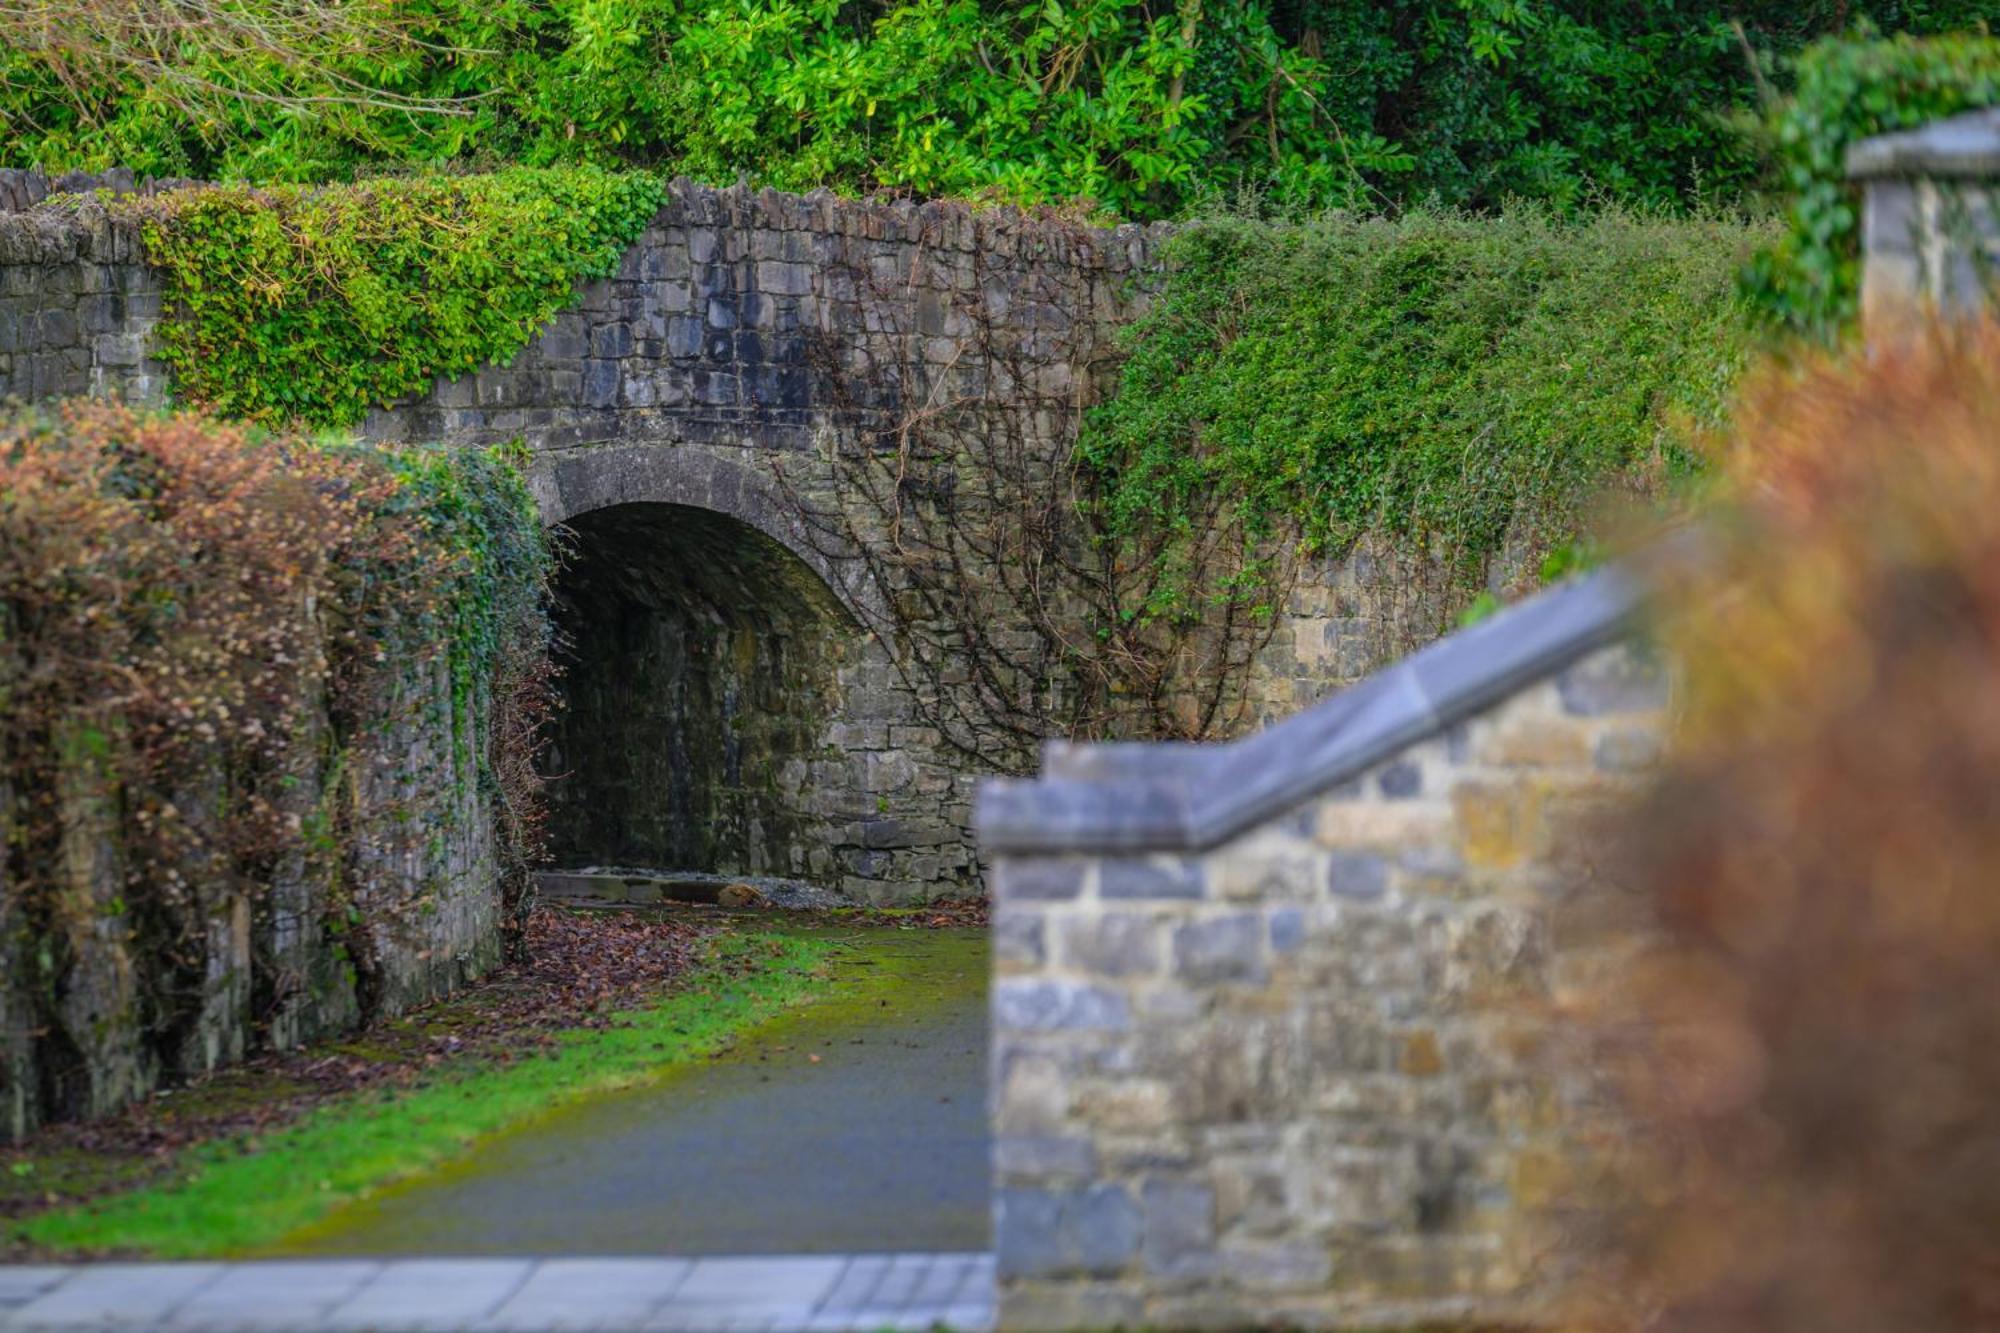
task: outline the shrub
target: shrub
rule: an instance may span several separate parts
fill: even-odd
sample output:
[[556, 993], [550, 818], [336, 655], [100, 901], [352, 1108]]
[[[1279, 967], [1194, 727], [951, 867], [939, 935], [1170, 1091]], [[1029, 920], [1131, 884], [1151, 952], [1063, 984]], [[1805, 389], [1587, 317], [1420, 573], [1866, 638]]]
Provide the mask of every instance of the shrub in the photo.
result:
[[487, 175], [371, 180], [341, 187], [213, 187], [121, 201], [118, 207], [140, 216], [148, 260], [166, 271], [170, 310], [159, 337], [159, 355], [175, 369], [177, 391], [192, 403], [226, 416], [274, 424], [351, 425], [373, 407], [428, 389], [435, 377], [466, 374], [485, 362], [504, 363], [573, 298], [577, 282], [610, 274], [659, 207], [665, 192], [655, 177], [576, 167], [550, 170], [511, 169]]
[[1846, 181], [1845, 158], [1850, 144], [1873, 135], [1917, 127], [1964, 111], [2000, 104], [2000, 39], [1981, 33], [1919, 40], [1906, 36], [1884, 39], [1829, 39], [1811, 46], [1798, 61], [1796, 93], [1771, 114], [1767, 128], [1789, 203], [1787, 235], [1753, 261], [1745, 276], [1746, 288], [1766, 316], [1784, 327], [1823, 342], [1836, 339], [1858, 314], [1861, 253], [1860, 193]]
[[[282, 872], [317, 889], [312, 910], [366, 970], [374, 931], [423, 906], [427, 883], [399, 883], [392, 893], [359, 893], [404, 844], [416, 849], [464, 811], [463, 795], [433, 772], [401, 772], [386, 786], [365, 776], [380, 747], [392, 746], [393, 771], [422, 765], [408, 741], [412, 724], [463, 779], [491, 790], [516, 763], [492, 747], [484, 723], [540, 661], [546, 632], [537, 605], [547, 561], [537, 515], [517, 471], [499, 455], [395, 453], [256, 434], [189, 414], [145, 416], [115, 405], [75, 404], [0, 421], [0, 925], [10, 1001], [26, 995], [53, 1005], [74, 969], [129, 933], [143, 1029], [167, 1064], [217, 985], [212, 922], [239, 901], [268, 929], [270, 882]], [[452, 733], [434, 743], [440, 677], [450, 681]], [[254, 980], [280, 996], [302, 984], [265, 973]], [[420, 797], [392, 810], [382, 804], [390, 790]], [[532, 838], [532, 810], [512, 828]]]
[[2000, 329], [1990, 327], [1763, 382], [1741, 423], [1728, 504], [1710, 530], [1709, 559], [1672, 594], [1669, 630], [1686, 673], [1680, 753], [1627, 843], [1632, 869], [1657, 915], [1657, 945], [1619, 973], [1605, 1022], [1635, 1163], [1609, 1211], [1616, 1260], [1598, 1284], [1615, 1326], [1725, 1333], [1960, 1330], [1991, 1325], [2000, 1300], [1991, 1240], [2000, 1217], [2000, 904], [2000, 415]]
[[[1393, 220], [1335, 217], [1300, 226], [1225, 219], [1192, 226], [1170, 242], [1165, 290], [1131, 331], [1116, 398], [1090, 413], [1078, 449], [1098, 479], [1103, 530], [1169, 571], [1199, 569], [1218, 530], [1250, 546], [1274, 539], [1335, 551], [1376, 530], [1443, 554], [1469, 590], [1509, 539], [1534, 553], [1522, 567], [1577, 536], [1586, 499], [1607, 485], [1649, 490], [1692, 467], [1691, 432], [1720, 416], [1751, 343], [1732, 277], [1760, 233], [1733, 221], [1672, 221], [1614, 211], [1574, 224], [1525, 207], [1496, 220], [1420, 212]], [[1165, 577], [1145, 614], [1190, 615], [1215, 596], [1257, 595], [1256, 587], [1204, 588], [1194, 577]]]

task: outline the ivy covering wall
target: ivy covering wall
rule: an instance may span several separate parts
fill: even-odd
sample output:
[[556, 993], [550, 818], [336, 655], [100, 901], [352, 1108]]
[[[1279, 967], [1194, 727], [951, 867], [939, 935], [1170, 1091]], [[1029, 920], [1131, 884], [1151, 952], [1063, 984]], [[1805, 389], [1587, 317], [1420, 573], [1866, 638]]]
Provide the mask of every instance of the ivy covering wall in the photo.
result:
[[1098, 528], [1167, 570], [1143, 615], [1190, 615], [1217, 599], [1262, 596], [1256, 568], [1222, 585], [1172, 576], [1212, 565], [1201, 552], [1222, 531], [1243, 544], [1292, 543], [1335, 552], [1376, 531], [1447, 560], [1466, 589], [1477, 588], [1507, 542], [1540, 559], [1579, 536], [1590, 500], [1606, 488], [1651, 494], [1698, 468], [1697, 436], [1722, 417], [1757, 335], [1736, 287], [1736, 270], [1772, 229], [1729, 220], [1685, 221], [1611, 210], [1577, 223], [1525, 206], [1493, 219], [1420, 211], [1393, 220], [1336, 217], [1299, 225], [1226, 218], [1191, 225], [1170, 242], [1164, 292], [1130, 334], [1117, 394], [1090, 414], [1078, 450], [1096, 475]]
[[172, 192], [120, 203], [141, 218], [147, 258], [167, 274], [171, 317], [162, 325], [157, 354], [174, 369], [176, 392], [186, 401], [223, 416], [273, 424], [301, 421], [320, 426], [356, 425], [369, 409], [428, 389], [436, 377], [467, 374], [486, 362], [505, 364], [546, 321], [571, 301], [578, 283], [609, 274], [661, 204], [665, 186], [656, 176], [576, 166], [546, 169], [514, 168], [489, 174], [376, 179], [335, 187], [237, 185]]

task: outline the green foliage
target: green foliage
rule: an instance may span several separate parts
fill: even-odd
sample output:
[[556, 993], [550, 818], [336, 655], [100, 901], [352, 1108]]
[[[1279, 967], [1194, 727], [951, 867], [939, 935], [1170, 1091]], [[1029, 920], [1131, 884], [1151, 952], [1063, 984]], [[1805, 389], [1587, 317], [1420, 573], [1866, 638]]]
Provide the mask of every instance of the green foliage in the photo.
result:
[[1473, 581], [1506, 542], [1522, 542], [1539, 558], [1575, 536], [1586, 500], [1603, 486], [1650, 487], [1692, 467], [1691, 435], [1720, 416], [1752, 343], [1732, 277], [1760, 232], [1730, 220], [1671, 221], [1615, 211], [1576, 224], [1524, 207], [1495, 220], [1420, 211], [1392, 221], [1337, 217], [1299, 226], [1226, 219], [1191, 226], [1169, 244], [1166, 290], [1132, 330], [1119, 393], [1087, 418], [1078, 451], [1100, 480], [1096, 501], [1103, 530], [1167, 569], [1143, 616], [1196, 614], [1209, 599], [1258, 595], [1254, 576], [1239, 587], [1209, 588], [1173, 572], [1201, 567], [1197, 549], [1225, 530], [1256, 547], [1274, 540], [1336, 551], [1372, 529], [1413, 537]]
[[[292, 59], [240, 60], [237, 31], [184, 27], [166, 69], [85, 44], [93, 59], [49, 57], [0, 31], [0, 165], [131, 166], [143, 172], [268, 180], [345, 178], [385, 164], [616, 162], [679, 170], [717, 184], [747, 172], [782, 187], [996, 194], [1022, 202], [1088, 197], [1131, 217], [1169, 216], [1205, 194], [1246, 186], [1291, 207], [1378, 201], [1492, 207], [1511, 195], [1570, 203], [1598, 194], [1661, 206], [1737, 196], [1756, 183], [1762, 164], [1726, 121], [1750, 109], [1804, 43], [1864, 20], [1889, 31], [1940, 33], [1981, 21], [1985, 0], [1256, 0], [346, 0], [358, 22], [304, 34]], [[276, 8], [276, 0], [242, 0], [238, 26]]]
[[2000, 37], [1972, 34], [1923, 41], [1907, 38], [1824, 41], [1810, 48], [1799, 61], [1796, 94], [1773, 112], [1768, 126], [1790, 198], [1788, 235], [1755, 259], [1745, 274], [1745, 287], [1768, 317], [1794, 331], [1828, 342], [1851, 324], [1858, 311], [1861, 252], [1859, 191], [1847, 182], [1844, 161], [1850, 144], [1872, 135], [1917, 127], [1967, 110], [2000, 105]]
[[17, 1237], [38, 1247], [69, 1253], [138, 1252], [164, 1258], [238, 1254], [268, 1248], [348, 1202], [463, 1155], [471, 1143], [588, 1095], [656, 1080], [729, 1046], [744, 1030], [825, 989], [819, 966], [835, 946], [812, 938], [751, 935], [725, 942], [713, 964], [659, 1004], [591, 1027], [561, 1033], [553, 1056], [449, 1071], [412, 1089], [352, 1094], [329, 1103], [296, 1125], [264, 1135], [253, 1152], [239, 1142], [210, 1143], [185, 1155], [171, 1179], [99, 1202], [40, 1214], [17, 1227]]
[[176, 389], [189, 401], [233, 419], [326, 426], [358, 424], [369, 408], [427, 389], [435, 377], [465, 374], [487, 361], [503, 364], [571, 299], [576, 282], [609, 274], [665, 197], [662, 184], [653, 176], [573, 167], [558, 169], [510, 169], [488, 175], [367, 180], [348, 187], [230, 187], [171, 193], [121, 204], [141, 215], [148, 258], [167, 273], [171, 316], [160, 329], [159, 353], [176, 371]]

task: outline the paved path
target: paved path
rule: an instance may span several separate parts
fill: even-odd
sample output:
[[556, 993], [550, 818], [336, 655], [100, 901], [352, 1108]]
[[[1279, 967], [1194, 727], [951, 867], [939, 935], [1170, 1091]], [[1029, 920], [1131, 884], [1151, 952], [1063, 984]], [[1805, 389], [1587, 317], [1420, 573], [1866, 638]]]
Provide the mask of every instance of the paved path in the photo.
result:
[[984, 931], [832, 931], [856, 947], [836, 955], [833, 968], [878, 979], [750, 1033], [730, 1054], [647, 1087], [593, 1098], [484, 1142], [459, 1162], [350, 1206], [270, 1248], [283, 1257], [377, 1256], [971, 1252], [990, 1247], [990, 1132], [986, 1114], [988, 953]]
[[906, 1254], [902, 1255], [663, 1258], [320, 1260], [0, 1267], [0, 1333], [70, 1330], [172, 1330], [176, 1333], [262, 1333], [269, 1330], [376, 1330], [382, 1333], [531, 1333], [538, 1330], [660, 1331], [763, 1330], [989, 1329], [994, 1315], [993, 1260], [984, 1254]]

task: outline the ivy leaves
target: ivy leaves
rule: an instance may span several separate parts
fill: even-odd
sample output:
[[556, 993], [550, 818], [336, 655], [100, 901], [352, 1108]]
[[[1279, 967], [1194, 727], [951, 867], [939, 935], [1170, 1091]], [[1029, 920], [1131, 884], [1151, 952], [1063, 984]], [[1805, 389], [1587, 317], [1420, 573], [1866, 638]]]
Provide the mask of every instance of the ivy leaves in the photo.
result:
[[1526, 208], [1494, 220], [1421, 212], [1393, 220], [1332, 218], [1309, 224], [1272, 224], [1225, 217], [1186, 229], [1170, 242], [1168, 282], [1149, 314], [1130, 331], [1119, 393], [1088, 416], [1077, 450], [1098, 481], [1095, 516], [1108, 541], [1161, 567], [1160, 594], [1141, 614], [1170, 619], [1232, 598], [1254, 606], [1268, 587], [1211, 587], [1180, 577], [1223, 532], [1256, 548], [1273, 540], [1335, 550], [1370, 530], [1410, 536], [1473, 582], [1493, 555], [1519, 541], [1533, 558], [1575, 537], [1583, 506], [1597, 488], [1622, 483], [1645, 488], [1692, 464], [1688, 438], [1720, 418], [1753, 339], [1734, 285], [1735, 268], [1767, 232], [1727, 222], [1667, 220], [1612, 211], [1578, 224]]
[[347, 186], [215, 187], [122, 203], [140, 216], [148, 259], [167, 273], [171, 316], [161, 325], [159, 349], [186, 400], [224, 416], [273, 424], [352, 426], [371, 409], [426, 390], [436, 377], [462, 375], [487, 362], [504, 363], [571, 299], [576, 283], [608, 274], [657, 210], [665, 187], [651, 176], [573, 167], [554, 169], [513, 168], [489, 175], [370, 180]]

